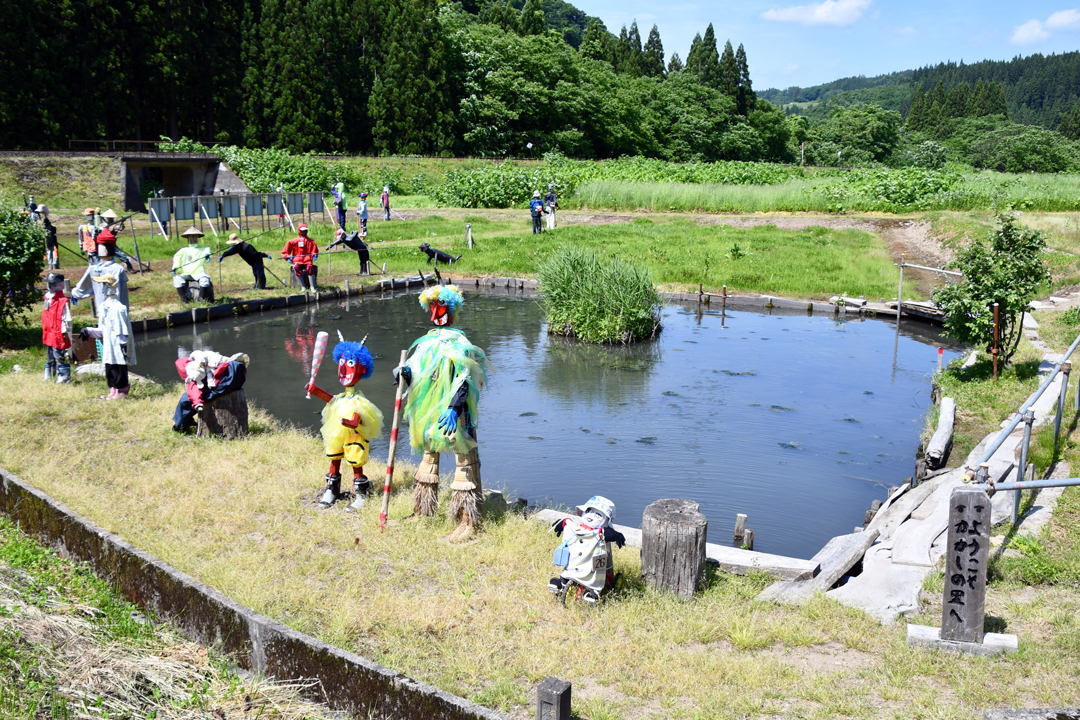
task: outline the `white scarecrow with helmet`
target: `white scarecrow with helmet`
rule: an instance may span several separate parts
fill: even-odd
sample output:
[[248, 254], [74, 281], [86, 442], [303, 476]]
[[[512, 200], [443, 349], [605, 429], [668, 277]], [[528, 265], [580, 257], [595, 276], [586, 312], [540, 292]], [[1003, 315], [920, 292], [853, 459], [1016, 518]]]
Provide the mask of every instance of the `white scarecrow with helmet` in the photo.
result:
[[550, 579], [548, 589], [554, 593], [561, 593], [570, 582], [579, 585], [585, 589], [581, 597], [587, 602], [594, 603], [599, 601], [599, 594], [610, 584], [614, 584], [614, 569], [611, 548], [612, 541], [619, 547], [625, 546], [625, 537], [611, 526], [615, 514], [615, 505], [603, 496], [594, 496], [585, 503], [576, 507], [581, 516], [558, 519], [551, 528], [564, 540], [554, 553], [553, 563], [564, 568], [560, 576]]

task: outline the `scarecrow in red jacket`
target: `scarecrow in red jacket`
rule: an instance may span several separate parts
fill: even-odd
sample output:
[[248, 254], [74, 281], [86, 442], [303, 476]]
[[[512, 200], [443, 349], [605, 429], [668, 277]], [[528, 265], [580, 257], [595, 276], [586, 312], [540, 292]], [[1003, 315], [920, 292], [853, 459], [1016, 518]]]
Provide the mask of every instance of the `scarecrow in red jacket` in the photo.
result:
[[308, 227], [302, 223], [297, 226], [298, 237], [289, 240], [281, 252], [282, 257], [286, 259], [291, 263], [293, 273], [297, 278], [302, 289], [306, 292], [314, 292], [316, 288], [317, 267], [315, 265], [319, 251], [315, 242], [308, 237]]
[[57, 383], [70, 383], [70, 366], [68, 358], [68, 351], [71, 346], [72, 319], [68, 299], [64, 294], [65, 284], [63, 274], [51, 273], [46, 278], [48, 290], [44, 297], [44, 308], [42, 314], [43, 343], [47, 349], [47, 356], [43, 380], [48, 381], [55, 377]]

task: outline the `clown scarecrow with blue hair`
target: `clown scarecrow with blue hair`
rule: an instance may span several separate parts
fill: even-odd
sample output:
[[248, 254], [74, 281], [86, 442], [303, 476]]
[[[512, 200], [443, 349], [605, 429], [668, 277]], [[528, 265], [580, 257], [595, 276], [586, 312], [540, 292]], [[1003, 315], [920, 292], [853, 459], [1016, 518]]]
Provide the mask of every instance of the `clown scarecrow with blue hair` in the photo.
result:
[[326, 454], [330, 461], [330, 470], [326, 476], [326, 489], [319, 502], [325, 509], [341, 497], [341, 480], [340, 467], [343, 459], [352, 467], [355, 499], [350, 508], [359, 509], [372, 491], [372, 484], [363, 472], [363, 465], [367, 462], [371, 439], [380, 436], [383, 414], [355, 387], [359, 380], [369, 377], [373, 371], [373, 358], [364, 344], [342, 340], [333, 348], [333, 358], [338, 370], [338, 380], [345, 388], [344, 392], [333, 396], [314, 385], [314, 379], [305, 387], [308, 392], [327, 403], [321, 413], [322, 425], [321, 430]]
[[413, 343], [406, 364], [400, 370], [400, 377], [408, 386], [408, 397], [404, 411], [409, 424], [410, 442], [414, 452], [423, 452], [414, 493], [414, 511], [417, 515], [434, 516], [438, 505], [439, 459], [441, 452], [454, 453], [456, 457], [456, 470], [451, 486], [449, 513], [459, 524], [449, 537], [449, 541], [460, 541], [471, 537], [479, 520], [482, 503], [482, 489], [476, 437], [478, 396], [486, 381], [486, 357], [484, 351], [470, 342], [462, 331], [450, 326], [456, 319], [464, 300], [460, 291], [453, 285], [428, 287], [420, 296], [420, 305], [429, 312], [435, 328]]

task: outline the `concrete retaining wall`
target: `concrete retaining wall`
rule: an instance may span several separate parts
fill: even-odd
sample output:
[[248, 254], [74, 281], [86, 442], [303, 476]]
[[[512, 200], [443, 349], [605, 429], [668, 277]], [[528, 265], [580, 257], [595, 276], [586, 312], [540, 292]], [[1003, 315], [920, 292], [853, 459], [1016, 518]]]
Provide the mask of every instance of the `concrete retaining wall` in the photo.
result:
[[0, 467], [0, 510], [40, 542], [57, 548], [64, 556], [89, 563], [95, 573], [116, 585], [122, 595], [159, 618], [171, 620], [188, 638], [231, 654], [242, 668], [284, 680], [300, 678], [317, 679], [311, 698], [352, 716], [401, 719], [462, 720], [466, 719], [509, 720], [507, 716], [488, 709], [296, 631], [255, 612], [146, 553], [100, 527]]

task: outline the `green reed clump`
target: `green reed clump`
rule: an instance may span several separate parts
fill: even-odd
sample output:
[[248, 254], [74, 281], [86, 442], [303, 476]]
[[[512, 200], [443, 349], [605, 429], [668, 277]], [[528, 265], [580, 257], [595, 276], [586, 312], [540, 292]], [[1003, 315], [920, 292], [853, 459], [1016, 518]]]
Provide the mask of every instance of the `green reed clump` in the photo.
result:
[[660, 331], [660, 297], [653, 284], [651, 273], [645, 265], [632, 263], [616, 258], [605, 258], [592, 250], [564, 245], [538, 267], [551, 334], [575, 337], [586, 342], [627, 344], [641, 339], [653, 337]]

